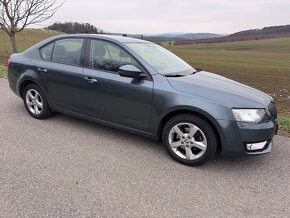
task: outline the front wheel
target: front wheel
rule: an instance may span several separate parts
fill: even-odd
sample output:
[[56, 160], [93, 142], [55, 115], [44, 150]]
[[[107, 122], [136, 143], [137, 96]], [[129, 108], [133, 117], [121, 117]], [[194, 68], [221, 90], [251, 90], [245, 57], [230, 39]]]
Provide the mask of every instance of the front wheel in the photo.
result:
[[189, 114], [182, 114], [174, 117], [169, 120], [165, 125], [163, 129], [162, 138], [163, 143], [168, 153], [172, 158], [181, 163], [187, 165], [192, 166], [196, 166], [201, 165], [207, 162], [212, 158], [215, 153], [217, 146], [217, 141], [215, 133], [210, 124], [205, 120], [198, 116]]

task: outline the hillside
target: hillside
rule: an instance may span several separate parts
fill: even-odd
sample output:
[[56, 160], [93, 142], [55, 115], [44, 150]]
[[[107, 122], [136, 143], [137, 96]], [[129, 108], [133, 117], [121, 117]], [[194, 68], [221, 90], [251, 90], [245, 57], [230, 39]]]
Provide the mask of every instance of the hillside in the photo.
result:
[[175, 44], [176, 45], [197, 44], [202, 43], [215, 43], [230, 42], [243, 41], [260, 40], [276, 38], [285, 38], [290, 37], [290, 25], [283, 25], [285, 26], [280, 26], [266, 27], [262, 29], [253, 29], [239, 32], [226, 36], [222, 37], [208, 38], [204, 39], [186, 40], [176, 41]]
[[[42, 29], [28, 29], [16, 35], [17, 45], [20, 52], [41, 41], [52, 36], [58, 35], [62, 33], [55, 31], [46, 30]], [[7, 60], [9, 55], [12, 53], [12, 49], [9, 37], [1, 30], [0, 31], [0, 65], [6, 65]]]
[[[162, 33], [160, 34], [142, 34], [144, 40], [152, 41], [156, 42], [169, 41], [188, 40], [200, 39], [211, 38], [219, 37], [223, 36], [223, 35], [211, 33]], [[141, 38], [141, 34], [127, 34], [128, 37], [137, 38]], [[108, 34], [117, 35], [124, 35], [121, 33], [110, 33]]]
[[274, 98], [278, 105], [280, 115], [290, 116], [290, 61], [290, 38], [281, 38], [279, 39], [273, 39], [236, 42], [197, 44], [178, 46], [170, 46], [169, 49], [195, 67], [220, 74], [249, 85], [259, 89], [269, 94]]
[[290, 61], [290, 38], [278, 38], [274, 39], [234, 42], [217, 43], [195, 44], [179, 46], [168, 46], [169, 49], [195, 67], [222, 75], [235, 80], [259, 89], [271, 95], [278, 106], [279, 116], [279, 126], [280, 124], [279, 134], [290, 135]]
[[232, 36], [243, 36], [260, 35], [275, 34], [279, 34], [290, 33], [290, 25], [285, 25], [281, 26], [273, 26], [267, 27], [260, 29], [252, 29], [238, 32], [231, 35]]
[[211, 33], [163, 33], [165, 34], [148, 35], [144, 35], [144, 39], [146, 40], [153, 41], [175, 41], [188, 39], [187, 40], [201, 39], [210, 38], [221, 37], [222, 35]]

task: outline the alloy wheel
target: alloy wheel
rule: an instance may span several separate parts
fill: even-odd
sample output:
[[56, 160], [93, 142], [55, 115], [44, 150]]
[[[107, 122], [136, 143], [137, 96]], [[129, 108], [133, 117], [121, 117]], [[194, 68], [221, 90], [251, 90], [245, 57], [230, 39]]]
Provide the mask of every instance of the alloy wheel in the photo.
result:
[[191, 123], [179, 123], [172, 127], [170, 131], [169, 132], [169, 136], [168, 138], [170, 147], [175, 154], [182, 158], [186, 160], [194, 160], [198, 159], [203, 156], [206, 151], [207, 147], [207, 141], [206, 137], [204, 133], [200, 128], [195, 125]]
[[34, 89], [29, 89], [26, 93], [25, 101], [28, 108], [31, 113], [35, 115], [39, 115], [42, 112], [43, 108], [43, 101], [40, 94]]

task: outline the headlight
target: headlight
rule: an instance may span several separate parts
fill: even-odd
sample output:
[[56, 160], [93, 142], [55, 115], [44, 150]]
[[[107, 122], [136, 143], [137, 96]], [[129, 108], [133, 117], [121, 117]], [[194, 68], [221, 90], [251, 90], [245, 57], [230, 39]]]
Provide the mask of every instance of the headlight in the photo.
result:
[[240, 122], [244, 122], [257, 123], [261, 122], [261, 121], [266, 119], [267, 117], [266, 113], [264, 109], [232, 109], [235, 119]]

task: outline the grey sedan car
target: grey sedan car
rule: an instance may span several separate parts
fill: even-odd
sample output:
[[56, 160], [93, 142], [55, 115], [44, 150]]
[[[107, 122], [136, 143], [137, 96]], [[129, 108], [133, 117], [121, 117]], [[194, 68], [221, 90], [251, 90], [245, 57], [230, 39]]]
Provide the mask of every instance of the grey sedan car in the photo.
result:
[[224, 157], [264, 154], [271, 151], [273, 142], [272, 140], [277, 130], [277, 114], [276, 107], [272, 98], [263, 92], [218, 75], [195, 69], [167, 50], [153, 43], [141, 40], [118, 36], [77, 34], [75, 35], [62, 35], [50, 38], [30, 48], [22, 53], [12, 55], [9, 61], [9, 71], [8, 76], [10, 87], [17, 95], [21, 97], [28, 112], [33, 118], [42, 119], [47, 118], [55, 111], [78, 117], [158, 140], [162, 140], [164, 146], [169, 155], [178, 162], [188, 165], [195, 166], [203, 164], [210, 160], [216, 153]]

